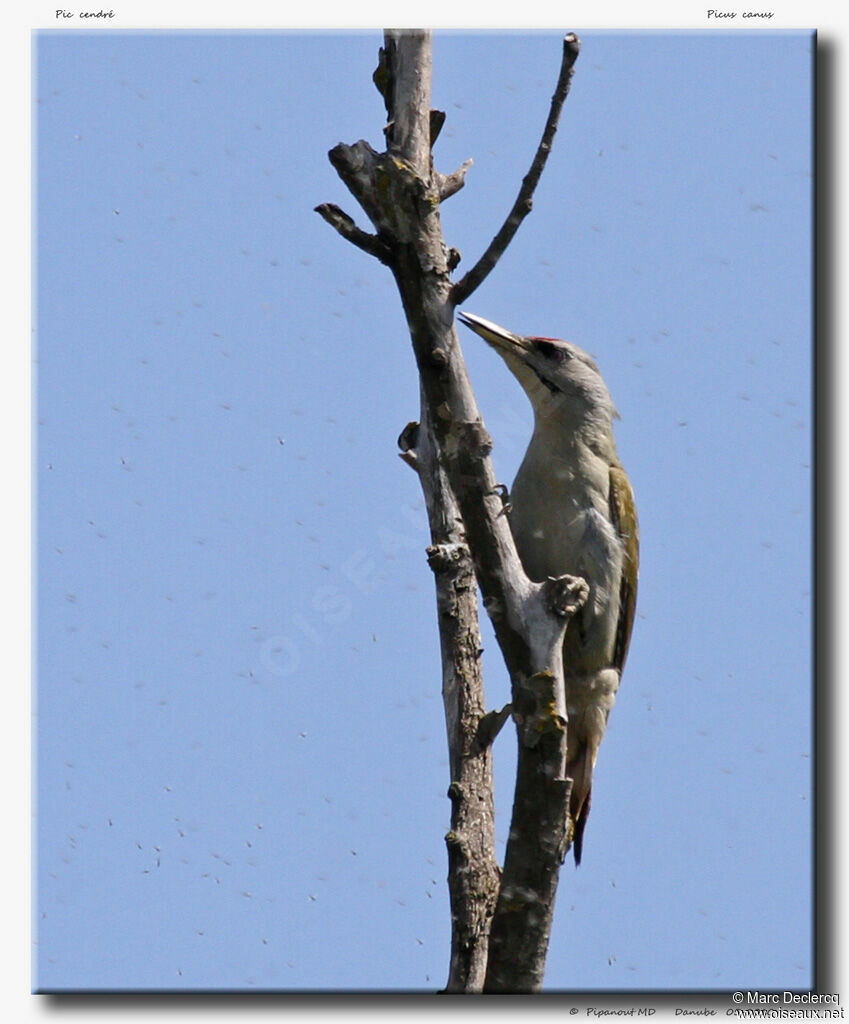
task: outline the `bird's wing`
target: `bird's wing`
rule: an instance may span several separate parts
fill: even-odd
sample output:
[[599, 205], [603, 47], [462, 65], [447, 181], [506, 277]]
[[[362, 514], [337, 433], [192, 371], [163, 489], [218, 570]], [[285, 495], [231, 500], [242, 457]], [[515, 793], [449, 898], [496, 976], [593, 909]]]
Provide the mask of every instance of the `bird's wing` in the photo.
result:
[[612, 521], [623, 543], [624, 551], [623, 569], [620, 584], [620, 608], [614, 648], [613, 665], [621, 674], [626, 658], [635, 616], [639, 561], [639, 533], [636, 509], [632, 488], [625, 472], [620, 465], [611, 465], [610, 472], [609, 503]]

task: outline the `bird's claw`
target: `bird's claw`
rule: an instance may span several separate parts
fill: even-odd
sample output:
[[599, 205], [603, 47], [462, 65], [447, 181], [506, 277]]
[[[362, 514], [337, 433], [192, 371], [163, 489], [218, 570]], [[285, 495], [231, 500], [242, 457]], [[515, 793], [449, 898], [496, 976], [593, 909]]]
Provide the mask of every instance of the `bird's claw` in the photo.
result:
[[499, 518], [501, 515], [508, 514], [512, 509], [512, 505], [509, 499], [509, 490], [506, 484], [500, 483], [493, 488], [491, 493], [500, 497], [502, 502], [502, 508], [498, 514]]

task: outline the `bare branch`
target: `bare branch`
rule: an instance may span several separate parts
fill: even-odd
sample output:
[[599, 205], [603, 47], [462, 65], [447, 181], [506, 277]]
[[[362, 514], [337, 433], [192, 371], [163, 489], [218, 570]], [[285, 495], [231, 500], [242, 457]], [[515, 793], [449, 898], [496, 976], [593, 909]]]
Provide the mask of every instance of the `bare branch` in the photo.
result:
[[364, 231], [357, 226], [351, 217], [334, 204], [325, 203], [315, 207], [315, 212], [319, 213], [340, 235], [361, 249], [388, 265], [391, 259], [391, 250], [378, 236]]
[[507, 218], [483, 255], [461, 280], [453, 286], [451, 297], [455, 306], [465, 301], [479, 286], [495, 266], [511, 241], [523, 220], [531, 210], [533, 195], [548, 157], [559, 119], [562, 107], [570, 88], [574, 65], [580, 51], [580, 42], [576, 34], [570, 33], [564, 37], [562, 61], [557, 85], [552, 98], [548, 117], [541, 140], [530, 168], [522, 182], [517, 198]]
[[476, 738], [477, 746], [482, 749], [491, 745], [512, 713], [512, 704], [508, 704], [498, 711], [492, 710], [482, 717], [479, 723]]
[[517, 781], [510, 830], [498, 902], [491, 926], [487, 970], [484, 993], [525, 993], [538, 991], [542, 984], [559, 872], [568, 846], [568, 810], [572, 783], [570, 779], [551, 777], [551, 746], [565, 745], [565, 722], [560, 729], [552, 722], [552, 730], [535, 747], [528, 747], [520, 742]]
[[432, 542], [427, 557], [435, 578], [442, 666], [442, 691], [448, 737], [450, 773], [451, 826], [446, 838], [449, 866], [448, 879], [451, 908], [451, 956], [447, 992], [481, 992], [487, 965], [489, 925], [498, 899], [499, 875], [495, 853], [492, 759], [489, 748], [473, 743], [484, 716], [484, 692], [480, 656], [482, 652], [473, 561], [464, 536], [461, 516], [442, 466], [424, 405], [423, 425], [409, 423], [398, 442], [403, 446], [413, 441], [419, 472], [428, 512]]
[[388, 116], [393, 128], [387, 137], [389, 151], [402, 157], [422, 179], [426, 179], [429, 169], [433, 126], [430, 103], [432, 64], [432, 33], [428, 30], [413, 30], [407, 31], [387, 30], [384, 34], [384, 48], [389, 69], [387, 97]]
[[456, 170], [448, 175], [443, 175], [437, 172], [435, 174], [438, 184], [440, 202], [452, 196], [464, 186], [466, 173], [473, 164], [472, 160], [468, 159]]

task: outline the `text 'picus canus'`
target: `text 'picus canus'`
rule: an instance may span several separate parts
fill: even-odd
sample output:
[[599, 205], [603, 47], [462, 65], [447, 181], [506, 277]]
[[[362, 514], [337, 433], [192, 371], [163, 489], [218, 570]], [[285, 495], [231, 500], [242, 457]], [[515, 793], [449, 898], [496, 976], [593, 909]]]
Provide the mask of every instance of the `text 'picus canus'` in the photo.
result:
[[529, 397], [534, 411], [534, 428], [529, 447], [511, 489], [509, 518], [519, 556], [529, 579], [539, 582], [566, 574], [583, 577], [590, 589], [587, 602], [566, 627], [563, 654], [567, 714], [567, 776], [573, 780], [570, 810], [575, 861], [580, 864], [584, 831], [590, 806], [592, 778], [599, 749], [620, 682], [634, 620], [639, 558], [638, 524], [632, 488], [617, 455], [612, 424], [617, 415], [611, 396], [593, 359], [578, 346], [558, 339], [520, 336], [478, 316], [461, 312], [458, 317], [500, 354]]

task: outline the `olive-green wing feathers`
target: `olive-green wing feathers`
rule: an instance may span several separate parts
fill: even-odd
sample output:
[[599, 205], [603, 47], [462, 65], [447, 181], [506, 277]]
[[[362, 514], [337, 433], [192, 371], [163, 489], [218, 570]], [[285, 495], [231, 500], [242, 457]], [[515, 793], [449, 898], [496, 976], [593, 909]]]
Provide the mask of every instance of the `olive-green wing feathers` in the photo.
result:
[[620, 586], [620, 608], [614, 650], [613, 665], [621, 674], [626, 658], [635, 616], [639, 561], [639, 533], [636, 509], [632, 488], [625, 472], [621, 467], [613, 465], [610, 469], [609, 503], [612, 521], [624, 545], [623, 571]]

